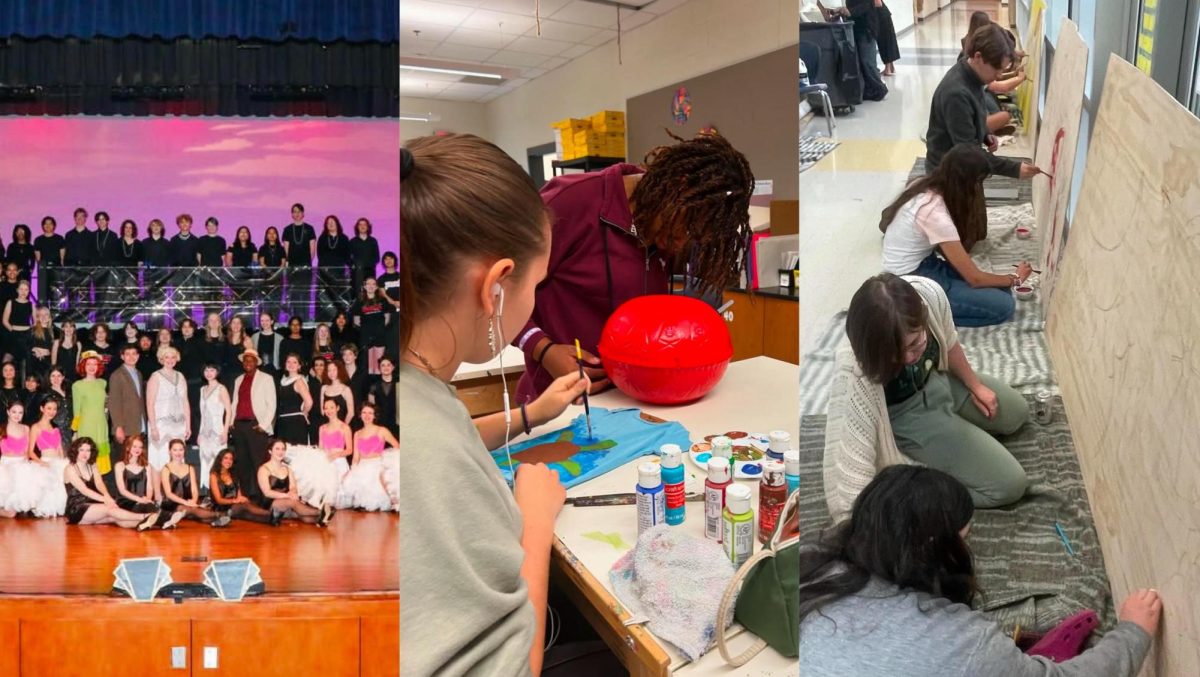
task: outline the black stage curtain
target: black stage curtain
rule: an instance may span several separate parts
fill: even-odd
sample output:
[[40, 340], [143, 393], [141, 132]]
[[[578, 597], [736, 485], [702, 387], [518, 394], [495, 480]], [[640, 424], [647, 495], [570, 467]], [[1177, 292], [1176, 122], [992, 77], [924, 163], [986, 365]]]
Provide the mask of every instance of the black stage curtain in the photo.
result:
[[399, 115], [399, 66], [398, 43], [323, 43], [295, 40], [278, 43], [252, 43], [226, 38], [162, 40], [137, 38], [80, 40], [11, 38], [0, 50], [0, 115], [91, 115], [322, 116], [395, 117]]
[[85, 0], [3, 0], [0, 4], [0, 36], [12, 36], [91, 39], [96, 37], [191, 38], [224, 37], [281, 41], [289, 39], [332, 41], [394, 42], [398, 41], [399, 3], [395, 0]]

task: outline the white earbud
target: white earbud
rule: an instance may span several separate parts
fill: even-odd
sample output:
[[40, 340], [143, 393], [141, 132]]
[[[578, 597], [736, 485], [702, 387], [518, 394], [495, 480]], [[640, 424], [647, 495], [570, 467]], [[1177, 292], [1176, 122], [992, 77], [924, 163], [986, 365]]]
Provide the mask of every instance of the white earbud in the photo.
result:
[[498, 283], [493, 283], [491, 290], [494, 295], [499, 297], [497, 312], [497, 316], [502, 316], [504, 303], [504, 294], [502, 286]]

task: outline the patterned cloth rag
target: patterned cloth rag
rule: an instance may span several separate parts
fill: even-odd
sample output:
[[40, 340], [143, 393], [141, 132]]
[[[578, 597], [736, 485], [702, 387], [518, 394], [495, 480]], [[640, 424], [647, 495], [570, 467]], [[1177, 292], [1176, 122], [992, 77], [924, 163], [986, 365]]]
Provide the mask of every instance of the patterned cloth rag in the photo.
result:
[[[659, 525], [643, 532], [636, 545], [616, 562], [610, 572], [610, 579], [617, 596], [635, 618], [648, 618], [647, 628], [656, 636], [673, 644], [690, 661], [696, 661], [714, 644], [718, 630], [716, 621], [720, 600], [735, 571], [732, 562], [715, 541], [688, 535], [668, 525]], [[731, 617], [720, 624], [721, 631], [728, 627]]]

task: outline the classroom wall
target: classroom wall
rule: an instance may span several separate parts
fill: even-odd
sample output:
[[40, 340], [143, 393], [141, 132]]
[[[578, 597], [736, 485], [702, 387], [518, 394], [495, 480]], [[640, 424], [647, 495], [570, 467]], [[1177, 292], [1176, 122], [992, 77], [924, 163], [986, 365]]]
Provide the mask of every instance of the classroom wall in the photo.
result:
[[624, 110], [627, 99], [678, 81], [707, 73], [798, 43], [798, 5], [795, 0], [694, 0], [649, 23], [621, 35], [621, 64], [615, 40], [487, 104], [487, 123], [493, 141], [524, 165], [527, 148], [553, 141], [552, 122], [569, 117], [581, 117], [603, 109]]
[[490, 132], [484, 104], [478, 103], [436, 100], [401, 96], [401, 111], [405, 114], [421, 114], [432, 113], [440, 117], [438, 121], [427, 122], [400, 120], [401, 141], [432, 134], [437, 131], [444, 131], [475, 134], [485, 138], [490, 138]]
[[[713, 126], [747, 157], [757, 180], [773, 180], [774, 199], [798, 199], [798, 146], [796, 142], [796, 113], [799, 104], [797, 88], [783, 85], [794, 80], [797, 66], [797, 48], [791, 46], [703, 75], [674, 82], [657, 90], [629, 99], [627, 103], [627, 141], [630, 158], [639, 159], [656, 146], [672, 142], [664, 129], [688, 139], [709, 125]], [[687, 87], [692, 104], [691, 118], [683, 125], [676, 124], [672, 117], [671, 106], [676, 90], [682, 86]]]

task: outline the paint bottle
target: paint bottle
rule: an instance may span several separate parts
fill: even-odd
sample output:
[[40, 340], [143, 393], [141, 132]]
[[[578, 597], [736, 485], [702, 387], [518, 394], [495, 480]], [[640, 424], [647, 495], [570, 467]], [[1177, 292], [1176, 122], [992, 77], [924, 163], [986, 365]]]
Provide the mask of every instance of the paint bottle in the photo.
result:
[[783, 455], [791, 446], [791, 441], [790, 432], [777, 430], [769, 432], [769, 446], [767, 452], [768, 457], [781, 462], [784, 460]]
[[679, 525], [683, 523], [685, 518], [685, 475], [681, 460], [682, 456], [682, 449], [676, 444], [664, 444], [660, 449], [663, 485], [664, 485], [666, 523], [670, 525]]
[[708, 466], [708, 477], [705, 483], [705, 537], [721, 542], [722, 534], [722, 512], [724, 508], [726, 490], [731, 483], [729, 466], [725, 463], [709, 461]]
[[726, 490], [727, 504], [722, 516], [722, 541], [725, 552], [729, 556], [735, 567], [739, 567], [751, 556], [753, 549], [754, 516], [751, 507], [751, 492], [747, 487], [740, 485], [733, 485]]
[[715, 458], [719, 457], [725, 459], [730, 468], [730, 476], [733, 477], [733, 466], [732, 439], [725, 436], [716, 436], [711, 440], [712, 448], [712, 457]]
[[661, 478], [661, 470], [658, 464], [650, 462], [645, 462], [638, 465], [639, 480], [636, 488], [638, 519], [638, 528], [639, 536], [644, 530], [665, 522], [665, 494]]
[[785, 475], [785, 467], [782, 462], [771, 459], [764, 462], [763, 467], [763, 475], [760, 483], [759, 502], [758, 539], [760, 543], [767, 543], [774, 530], [779, 516], [787, 500], [788, 493]]
[[785, 479], [788, 487], [788, 495], [798, 490], [800, 479], [800, 467], [799, 450], [795, 449], [790, 449], [784, 452]]

